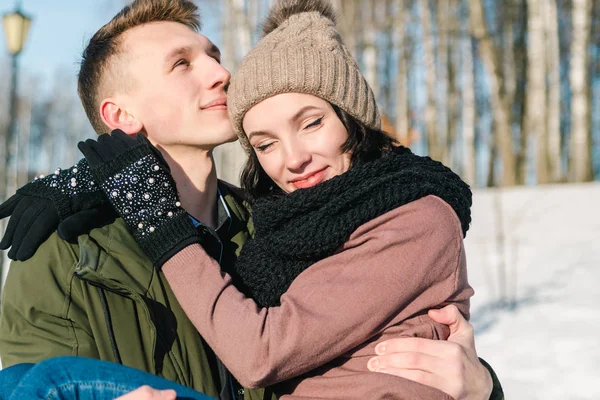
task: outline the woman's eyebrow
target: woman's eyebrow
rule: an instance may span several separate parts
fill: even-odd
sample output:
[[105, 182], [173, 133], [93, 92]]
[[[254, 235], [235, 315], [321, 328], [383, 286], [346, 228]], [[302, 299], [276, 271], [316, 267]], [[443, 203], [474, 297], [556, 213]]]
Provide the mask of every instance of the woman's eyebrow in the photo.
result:
[[303, 107], [300, 110], [294, 114], [292, 118], [292, 121], [295, 121], [299, 119], [304, 114], [308, 112], [309, 111], [316, 110], [320, 110], [318, 107], [310, 105], [308, 105]]

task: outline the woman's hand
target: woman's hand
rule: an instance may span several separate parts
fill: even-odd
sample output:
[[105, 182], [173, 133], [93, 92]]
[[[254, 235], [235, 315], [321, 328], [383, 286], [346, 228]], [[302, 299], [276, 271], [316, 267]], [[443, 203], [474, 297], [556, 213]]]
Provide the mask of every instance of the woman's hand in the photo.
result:
[[194, 226], [187, 213], [181, 206], [177, 191], [177, 186], [170, 173], [170, 168], [160, 153], [142, 133], [131, 136], [120, 130], [115, 130], [109, 135], [100, 135], [97, 140], [89, 139], [84, 142], [79, 142], [78, 146], [88, 162], [95, 181], [106, 195], [115, 211], [123, 220], [141, 248], [157, 268], [181, 249], [193, 243], [200, 243], [202, 239], [198, 230]]
[[448, 325], [451, 333], [447, 341], [435, 340], [420, 338], [405, 338], [391, 339], [378, 344], [376, 348], [377, 356], [370, 359], [367, 367], [372, 371], [390, 374], [408, 379], [441, 390], [457, 400], [489, 400], [493, 385], [491, 374], [480, 362], [476, 352], [472, 325], [465, 319], [454, 305], [450, 305], [438, 310], [429, 310], [429, 316], [437, 322]]
[[177, 397], [175, 390], [159, 390], [152, 388], [149, 386], [142, 386], [137, 389], [115, 399], [116, 400], [175, 400]]

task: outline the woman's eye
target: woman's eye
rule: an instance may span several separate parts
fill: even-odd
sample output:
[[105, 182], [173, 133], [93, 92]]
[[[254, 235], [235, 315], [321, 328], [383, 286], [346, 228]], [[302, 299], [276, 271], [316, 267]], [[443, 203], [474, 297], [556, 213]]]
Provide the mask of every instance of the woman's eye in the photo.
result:
[[258, 151], [262, 152], [266, 151], [270, 146], [271, 148], [272, 143], [268, 143], [264, 144], [256, 146], [255, 147]]
[[306, 126], [306, 128], [310, 128], [318, 126], [322, 123], [323, 117], [320, 117], [312, 122]]

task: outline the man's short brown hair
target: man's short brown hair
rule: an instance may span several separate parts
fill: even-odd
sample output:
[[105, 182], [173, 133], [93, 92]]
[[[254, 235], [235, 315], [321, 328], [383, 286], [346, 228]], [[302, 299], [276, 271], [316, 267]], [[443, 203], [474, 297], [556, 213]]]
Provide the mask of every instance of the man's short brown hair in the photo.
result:
[[103, 122], [99, 110], [100, 102], [104, 96], [104, 89], [110, 85], [124, 86], [125, 82], [112, 82], [123, 78], [123, 71], [117, 71], [117, 58], [122, 53], [121, 42], [122, 34], [130, 29], [150, 22], [169, 21], [183, 24], [197, 31], [201, 28], [200, 19], [197, 6], [191, 1], [187, 0], [135, 0], [129, 5], [125, 7], [108, 23], [98, 30], [90, 40], [83, 53], [78, 78], [78, 93], [86, 113], [95, 131], [100, 134], [110, 130]]

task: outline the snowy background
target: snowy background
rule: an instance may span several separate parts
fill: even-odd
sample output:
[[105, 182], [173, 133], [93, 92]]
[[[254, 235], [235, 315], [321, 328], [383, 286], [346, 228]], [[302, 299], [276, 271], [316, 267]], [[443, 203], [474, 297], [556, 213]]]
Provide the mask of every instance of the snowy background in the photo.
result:
[[470, 281], [476, 292], [472, 302], [472, 322], [475, 328], [478, 354], [489, 362], [497, 372], [502, 383], [508, 400], [527, 399], [600, 399], [600, 385], [596, 380], [600, 375], [600, 249], [600, 183], [528, 187], [510, 189], [488, 189], [475, 192], [471, 230], [467, 233], [466, 246]]
[[468, 259], [469, 279], [476, 292], [472, 300], [472, 322], [475, 328], [478, 354], [493, 365], [503, 385], [507, 400], [596, 400], [600, 399], [600, 385], [595, 381], [600, 375], [600, 291], [597, 287], [600, 280], [600, 183], [476, 190], [474, 194], [473, 221], [465, 243]]

